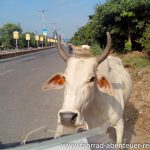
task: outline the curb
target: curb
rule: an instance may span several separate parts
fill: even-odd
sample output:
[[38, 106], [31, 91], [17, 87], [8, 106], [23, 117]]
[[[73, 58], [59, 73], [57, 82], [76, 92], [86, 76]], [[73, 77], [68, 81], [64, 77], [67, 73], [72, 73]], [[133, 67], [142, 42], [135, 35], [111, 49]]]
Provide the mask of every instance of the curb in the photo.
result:
[[56, 48], [58, 46], [50, 46], [52, 47], [40, 48], [36, 48], [31, 50], [27, 50], [16, 52], [12, 52], [4, 54], [0, 54], [0, 61], [2, 59], [14, 57], [28, 54], [33, 53], [35, 53], [41, 51], [47, 50], [52, 48]]

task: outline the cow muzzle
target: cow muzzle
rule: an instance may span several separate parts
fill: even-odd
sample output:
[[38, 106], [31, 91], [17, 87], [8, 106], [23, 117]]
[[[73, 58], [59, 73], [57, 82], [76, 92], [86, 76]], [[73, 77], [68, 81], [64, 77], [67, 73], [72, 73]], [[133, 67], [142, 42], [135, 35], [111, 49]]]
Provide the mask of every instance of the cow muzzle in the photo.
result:
[[62, 124], [65, 126], [74, 126], [77, 118], [78, 114], [73, 112], [61, 112], [59, 113], [61, 125]]

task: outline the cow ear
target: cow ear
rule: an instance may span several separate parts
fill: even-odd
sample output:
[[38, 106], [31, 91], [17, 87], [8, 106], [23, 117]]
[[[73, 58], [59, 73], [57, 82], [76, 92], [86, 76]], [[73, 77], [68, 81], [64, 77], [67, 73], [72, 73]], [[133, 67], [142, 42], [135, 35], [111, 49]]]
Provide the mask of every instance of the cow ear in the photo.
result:
[[101, 76], [97, 79], [97, 85], [99, 90], [106, 93], [110, 95], [113, 95], [113, 91], [112, 86], [108, 79], [103, 75]]
[[65, 83], [65, 79], [63, 75], [61, 74], [56, 74], [50, 78], [43, 84], [42, 89], [44, 91], [46, 91], [50, 89], [59, 89], [63, 88]]

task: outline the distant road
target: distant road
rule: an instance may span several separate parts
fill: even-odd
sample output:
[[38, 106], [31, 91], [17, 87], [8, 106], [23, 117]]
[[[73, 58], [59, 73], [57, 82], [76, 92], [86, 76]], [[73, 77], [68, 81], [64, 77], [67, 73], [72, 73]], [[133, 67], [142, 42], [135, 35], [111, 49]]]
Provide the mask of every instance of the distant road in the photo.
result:
[[[8, 59], [0, 61], [0, 142], [3, 143], [17, 142], [22, 140], [27, 133], [33, 130], [42, 126], [48, 126], [49, 129], [54, 130], [56, 129], [57, 117], [57, 112], [61, 105], [63, 98], [63, 90], [56, 91], [52, 90], [44, 93], [41, 89], [42, 84], [46, 80], [52, 75], [58, 72], [63, 72], [66, 65], [62, 59], [59, 56], [57, 49], [53, 48], [53, 49], [26, 55]], [[30, 140], [49, 137], [54, 135], [54, 133], [45, 134], [42, 132], [37, 132], [31, 136]]]

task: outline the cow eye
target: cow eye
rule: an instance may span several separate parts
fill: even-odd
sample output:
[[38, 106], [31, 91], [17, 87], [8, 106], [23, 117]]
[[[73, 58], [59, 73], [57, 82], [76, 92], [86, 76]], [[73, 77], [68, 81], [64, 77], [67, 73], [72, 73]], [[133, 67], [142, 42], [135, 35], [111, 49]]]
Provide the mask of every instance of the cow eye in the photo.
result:
[[95, 77], [93, 77], [95, 76], [91, 77], [90, 82], [94, 82], [95, 81]]

